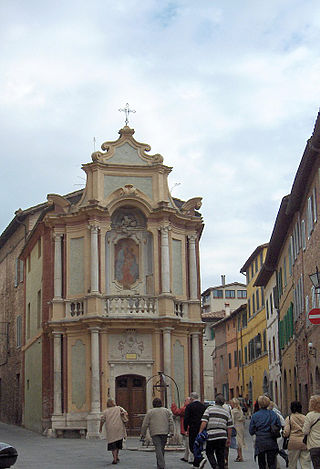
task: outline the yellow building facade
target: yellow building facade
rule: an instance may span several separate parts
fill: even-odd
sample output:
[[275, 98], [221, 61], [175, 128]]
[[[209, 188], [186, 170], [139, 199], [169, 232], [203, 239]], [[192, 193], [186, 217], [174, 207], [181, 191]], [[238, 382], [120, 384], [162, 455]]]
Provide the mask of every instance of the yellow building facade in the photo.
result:
[[266, 317], [264, 292], [263, 288], [254, 286], [254, 284], [259, 272], [263, 265], [268, 245], [264, 245], [258, 246], [248, 259], [242, 268], [241, 273], [245, 274], [247, 279], [247, 325], [242, 319], [242, 326], [238, 336], [238, 349], [242, 351], [242, 364], [239, 370], [239, 383], [242, 395], [247, 396], [250, 401], [254, 402], [258, 396], [269, 390], [268, 356], [266, 330]]

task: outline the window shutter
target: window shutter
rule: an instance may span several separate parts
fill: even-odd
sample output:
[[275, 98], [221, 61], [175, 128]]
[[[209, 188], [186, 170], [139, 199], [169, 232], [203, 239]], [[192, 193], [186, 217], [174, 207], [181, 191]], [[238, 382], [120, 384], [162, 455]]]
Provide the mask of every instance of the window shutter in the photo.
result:
[[303, 250], [307, 249], [306, 248], [306, 239], [305, 224], [305, 220], [302, 220], [301, 223], [302, 245]]
[[309, 238], [312, 231], [313, 226], [312, 219], [312, 204], [311, 197], [308, 198], [307, 207], [307, 215], [308, 233], [308, 238]]
[[314, 187], [312, 196], [313, 198], [313, 220], [315, 224], [317, 220], [317, 207], [316, 192], [316, 188]]

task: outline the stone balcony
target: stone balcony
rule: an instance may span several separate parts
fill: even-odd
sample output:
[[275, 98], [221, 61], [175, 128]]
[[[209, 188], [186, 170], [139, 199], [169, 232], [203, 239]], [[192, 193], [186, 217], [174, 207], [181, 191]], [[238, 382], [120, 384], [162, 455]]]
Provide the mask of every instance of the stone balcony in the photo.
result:
[[158, 316], [158, 301], [157, 297], [147, 295], [143, 296], [129, 296], [111, 295], [105, 297], [105, 316], [115, 316], [119, 317], [124, 316], [136, 316], [151, 317]]
[[[159, 317], [159, 301], [158, 297], [149, 295], [109, 295], [101, 297], [102, 304], [100, 310], [103, 317], [151, 317]], [[88, 303], [89, 297], [82, 297], [76, 299], [63, 301], [65, 310], [65, 317], [69, 319], [76, 319], [90, 315]], [[173, 306], [170, 314], [172, 314], [180, 319], [187, 319], [189, 306], [188, 301], [181, 301], [173, 298]]]

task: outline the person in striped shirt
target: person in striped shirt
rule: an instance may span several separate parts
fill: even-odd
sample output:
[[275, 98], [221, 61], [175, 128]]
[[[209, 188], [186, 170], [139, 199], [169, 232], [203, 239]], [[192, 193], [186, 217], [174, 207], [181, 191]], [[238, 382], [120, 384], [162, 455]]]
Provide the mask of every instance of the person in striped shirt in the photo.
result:
[[[217, 394], [215, 398], [215, 404], [207, 408], [202, 417], [199, 433], [206, 429], [208, 434], [208, 438], [206, 448], [206, 452], [207, 458], [213, 469], [219, 468], [220, 469], [224, 469], [225, 461], [225, 447], [230, 445], [232, 428], [233, 424], [230, 412], [223, 407], [225, 400], [223, 394]], [[206, 459], [203, 459], [200, 464], [200, 469], [202, 469], [206, 463]]]

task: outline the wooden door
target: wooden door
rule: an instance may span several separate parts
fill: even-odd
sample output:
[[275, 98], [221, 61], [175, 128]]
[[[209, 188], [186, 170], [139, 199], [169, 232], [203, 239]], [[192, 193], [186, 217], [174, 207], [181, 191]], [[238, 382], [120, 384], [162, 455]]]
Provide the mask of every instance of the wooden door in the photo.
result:
[[126, 425], [128, 435], [130, 436], [139, 435], [140, 433], [143, 416], [146, 412], [146, 393], [145, 378], [138, 375], [123, 375], [116, 378], [116, 403], [128, 411], [129, 421]]

